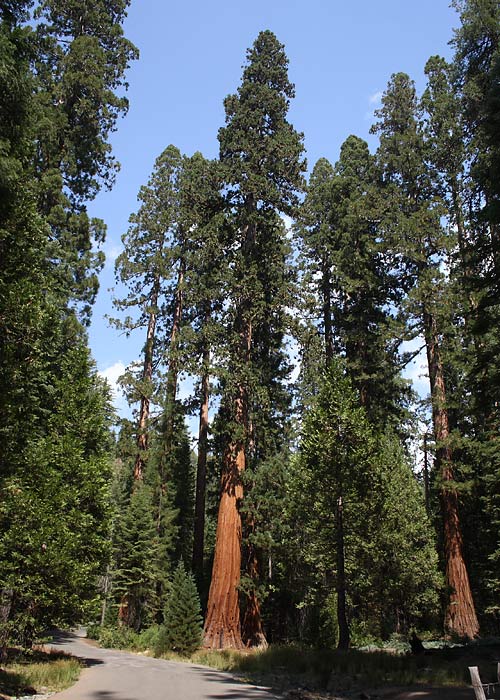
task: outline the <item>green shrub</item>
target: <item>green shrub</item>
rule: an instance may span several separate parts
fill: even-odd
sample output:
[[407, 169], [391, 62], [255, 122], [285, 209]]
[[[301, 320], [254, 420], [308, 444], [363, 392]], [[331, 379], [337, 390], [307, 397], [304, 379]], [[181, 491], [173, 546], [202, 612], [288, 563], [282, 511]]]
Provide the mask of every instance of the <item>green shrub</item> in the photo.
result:
[[134, 649], [139, 648], [139, 635], [130, 628], [124, 626], [122, 627], [101, 627], [99, 633], [98, 640], [103, 647], [123, 649]]
[[92, 623], [87, 626], [86, 631], [86, 637], [89, 639], [98, 640], [100, 639], [101, 625], [98, 623]]
[[158, 646], [160, 638], [161, 627], [158, 625], [152, 625], [152, 626], [140, 632], [137, 640], [138, 648], [143, 651], [151, 649], [156, 650]]

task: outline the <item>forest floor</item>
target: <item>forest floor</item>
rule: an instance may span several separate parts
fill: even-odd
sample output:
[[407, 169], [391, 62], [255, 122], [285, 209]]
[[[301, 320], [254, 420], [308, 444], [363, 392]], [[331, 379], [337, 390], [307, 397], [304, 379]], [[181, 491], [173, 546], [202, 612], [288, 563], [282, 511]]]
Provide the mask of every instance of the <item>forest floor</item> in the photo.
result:
[[[497, 665], [500, 660], [500, 640], [483, 641], [463, 646], [458, 645], [429, 649], [421, 655], [403, 654], [394, 650], [352, 650], [348, 652], [326, 651], [280, 647], [246, 656], [224, 669], [271, 687], [289, 700], [311, 700], [337, 698], [347, 698], [361, 700], [474, 700], [468, 666], [478, 666], [484, 683], [497, 681]], [[497, 685], [490, 688], [493, 692], [487, 697], [500, 699], [500, 689]], [[210, 664], [210, 657], [204, 661], [197, 655], [196, 661]]]
[[44, 650], [38, 646], [29, 651], [16, 648], [7, 649], [6, 657], [0, 662], [0, 700], [7, 700], [11, 698], [24, 698], [39, 699], [47, 697], [74, 684], [78, 678], [82, 669], [80, 662], [74, 657], [67, 654]]
[[[419, 655], [399, 653], [397, 649], [350, 650], [349, 652], [323, 651], [293, 647], [270, 647], [267, 651], [239, 656], [220, 651], [221, 661], [228, 661], [224, 666], [213, 656], [214, 652], [198, 652], [190, 659], [196, 663], [204, 663], [231, 672], [248, 681], [271, 687], [273, 691], [288, 700], [447, 700], [474, 700], [468, 667], [478, 666], [483, 682], [493, 684], [497, 679], [497, 665], [500, 660], [500, 640], [481, 640], [469, 645], [450, 645], [439, 648], [438, 644]], [[489, 688], [488, 700], [500, 700], [500, 688], [497, 683]]]
[[378, 688], [364, 691], [347, 696], [317, 691], [299, 690], [290, 690], [284, 694], [284, 700], [349, 700], [356, 697], [360, 700], [474, 700], [474, 694], [471, 688], [454, 688], [432, 687], [414, 686], [416, 687], [398, 688], [391, 687], [387, 688]]

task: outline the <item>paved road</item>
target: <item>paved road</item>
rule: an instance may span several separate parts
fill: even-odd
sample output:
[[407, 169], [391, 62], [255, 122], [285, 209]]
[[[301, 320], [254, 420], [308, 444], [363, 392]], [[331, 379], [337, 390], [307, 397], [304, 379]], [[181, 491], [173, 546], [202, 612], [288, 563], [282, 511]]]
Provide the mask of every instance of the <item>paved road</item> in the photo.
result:
[[79, 680], [73, 687], [52, 696], [51, 700], [277, 700], [278, 696], [272, 694], [269, 689], [238, 683], [230, 675], [205, 667], [156, 659], [121, 651], [98, 648], [90, 645], [78, 634], [60, 632], [56, 634], [49, 646], [72, 654], [84, 660], [87, 668], [83, 670]]

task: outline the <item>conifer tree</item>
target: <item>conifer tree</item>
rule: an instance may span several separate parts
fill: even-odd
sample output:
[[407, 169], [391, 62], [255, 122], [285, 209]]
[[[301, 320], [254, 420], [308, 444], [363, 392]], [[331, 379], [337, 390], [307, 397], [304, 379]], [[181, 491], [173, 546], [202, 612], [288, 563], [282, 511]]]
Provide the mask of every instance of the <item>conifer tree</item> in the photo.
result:
[[102, 186], [111, 187], [118, 167], [111, 153], [109, 138], [119, 117], [127, 112], [129, 101], [119, 92], [126, 87], [125, 74], [130, 62], [138, 57], [137, 49], [123, 34], [122, 23], [126, 16], [129, 0], [104, 0], [83, 6], [74, 0], [41, 0], [34, 5], [33, 20], [37, 24], [33, 71], [37, 85], [35, 107], [38, 113], [37, 137], [37, 152], [33, 162], [39, 185], [37, 206], [49, 224], [50, 258], [53, 262], [52, 271], [61, 292], [72, 306], [79, 308], [84, 321], [89, 322], [91, 305], [98, 290], [97, 273], [103, 265], [103, 252], [94, 250], [105, 240], [104, 221], [87, 216], [86, 202], [93, 199]]
[[115, 554], [115, 563], [113, 575], [113, 590], [119, 604], [118, 613], [118, 622], [139, 631], [145, 623], [153, 621], [156, 607], [155, 566], [158, 556], [158, 541], [155, 524], [153, 519], [152, 492], [148, 485], [142, 482], [137, 484], [123, 512], [118, 518], [114, 540]]
[[300, 543], [299, 566], [303, 570], [311, 569], [308, 598], [317, 600], [321, 606], [328, 606], [333, 587], [336, 593], [336, 612], [334, 616], [338, 627], [337, 643], [340, 649], [349, 647], [351, 628], [354, 622], [372, 634], [384, 636], [396, 629], [404, 629], [437, 609], [438, 564], [429, 524], [425, 516], [423, 498], [396, 438], [389, 434], [381, 436], [374, 431], [344, 369], [335, 359], [323, 379], [323, 386], [304, 421], [299, 456], [292, 470], [291, 491], [288, 506]]
[[137, 453], [134, 466], [134, 479], [142, 480], [147, 458], [150, 405], [155, 390], [154, 371], [165, 361], [164, 334], [172, 333], [173, 322], [167, 311], [174, 303], [176, 279], [172, 269], [178, 262], [179, 255], [177, 229], [179, 214], [179, 171], [181, 167], [181, 155], [177, 148], [170, 144], [156, 160], [154, 169], [147, 185], [141, 188], [138, 197], [141, 205], [137, 213], [130, 216], [131, 227], [123, 237], [124, 250], [117, 259], [115, 265], [117, 279], [130, 289], [126, 298], [113, 300], [115, 307], [120, 310], [138, 310], [133, 316], [128, 315], [125, 320], [113, 319], [113, 324], [129, 333], [138, 328], [146, 327], [146, 336], [143, 354], [143, 366], [137, 381], [130, 372], [125, 382], [130, 383], [131, 398], [138, 398], [140, 402], [137, 436]]
[[500, 544], [498, 533], [498, 469], [497, 448], [499, 425], [498, 393], [500, 384], [499, 335], [500, 242], [499, 231], [500, 215], [499, 134], [498, 121], [500, 57], [499, 45], [500, 31], [500, 10], [498, 3], [488, 0], [458, 0], [452, 4], [460, 14], [461, 23], [452, 42], [455, 48], [453, 69], [456, 80], [454, 86], [462, 101], [468, 184], [469, 241], [467, 262], [469, 273], [464, 281], [465, 292], [472, 300], [466, 328], [469, 338], [466, 395], [470, 402], [463, 418], [463, 426], [470, 440], [466, 453], [475, 477], [474, 496], [470, 516], [476, 538], [470, 545], [470, 553], [474, 563], [477, 591], [487, 612], [496, 614], [500, 587], [498, 571]]
[[0, 587], [7, 602], [3, 609], [0, 637], [1, 646], [10, 640], [29, 646], [44, 625], [73, 624], [89, 611], [96, 597], [96, 581], [106, 562], [109, 519], [107, 492], [110, 407], [109, 398], [88, 355], [85, 333], [67, 306], [70, 295], [67, 286], [62, 292], [53, 273], [49, 244], [50, 228], [40, 211], [38, 183], [33, 179], [33, 165], [38, 158], [33, 148], [40, 142], [41, 125], [36, 82], [29, 63], [34, 54], [35, 39], [29, 27], [21, 29], [15, 24], [29, 19], [21, 2], [15, 7], [3, 5], [0, 32], [2, 55], [0, 78], [2, 93], [7, 96], [0, 109], [2, 148], [0, 223], [0, 354], [1, 417], [0, 428], [0, 487], [4, 496], [0, 508], [0, 553], [3, 565], [0, 575]]
[[360, 400], [374, 423], [400, 425], [404, 415], [405, 391], [399, 376], [400, 368], [398, 349], [401, 341], [394, 337], [393, 321], [388, 309], [397, 303], [399, 294], [387, 263], [387, 248], [378, 224], [383, 208], [373, 159], [365, 142], [351, 135], [341, 147], [340, 158], [334, 169], [324, 158], [319, 160], [312, 172], [307, 195], [300, 211], [296, 227], [302, 243], [305, 271], [302, 281], [303, 294], [308, 295], [307, 305], [314, 317], [320, 317], [325, 336], [324, 353], [327, 365], [331, 362], [334, 352], [345, 354], [349, 373], [360, 393]]
[[463, 550], [463, 539], [460, 525], [459, 502], [451, 444], [451, 430], [442, 343], [441, 338], [450, 321], [450, 308], [447, 302], [448, 285], [440, 264], [447, 259], [454, 242], [451, 231], [441, 226], [440, 217], [444, 212], [442, 201], [435, 194], [425, 158], [425, 145], [419, 121], [418, 107], [414, 85], [406, 74], [399, 73], [392, 77], [382, 99], [382, 107], [375, 113], [379, 120], [371, 130], [381, 135], [377, 157], [387, 191], [391, 193], [395, 207], [385, 222], [388, 231], [392, 230], [395, 258], [402, 262], [402, 288], [407, 294], [406, 304], [407, 324], [413, 337], [421, 333], [425, 341], [432, 403], [432, 419], [437, 447], [435, 465], [439, 478], [445, 566], [450, 595], [445, 617], [445, 627], [454, 634], [471, 638], [477, 636], [479, 630]]
[[160, 653], [169, 650], [185, 655], [190, 655], [201, 645], [202, 637], [202, 626], [203, 620], [199, 598], [193, 576], [185, 571], [184, 565], [180, 562], [174, 573], [170, 587], [167, 602], [165, 607], [164, 622], [161, 630], [157, 649]]
[[[233, 314], [231, 319], [228, 371], [226, 375], [224, 405], [229, 414], [229, 426], [222, 464], [222, 483], [214, 561], [205, 624], [205, 645], [212, 647], [242, 647], [238, 593], [241, 562], [241, 518], [238, 507], [243, 495], [242, 474], [246, 466], [249, 441], [249, 397], [255, 329], [267, 307], [267, 291], [258, 279], [257, 272], [263, 263], [259, 253], [260, 246], [266, 242], [266, 247], [282, 233], [274, 222], [276, 212], [291, 213], [296, 201], [296, 194], [302, 183], [301, 173], [304, 168], [301, 137], [286, 120], [289, 102], [295, 93], [287, 75], [287, 60], [283, 47], [269, 30], [260, 33], [248, 54], [241, 84], [236, 94], [228, 96], [225, 101], [226, 125], [219, 132], [220, 152], [227, 202], [227, 215], [232, 229], [231, 252], [232, 279], [230, 292]], [[259, 613], [257, 609], [252, 616], [255, 628], [259, 627]], [[263, 640], [263, 633], [259, 629], [253, 636]]]

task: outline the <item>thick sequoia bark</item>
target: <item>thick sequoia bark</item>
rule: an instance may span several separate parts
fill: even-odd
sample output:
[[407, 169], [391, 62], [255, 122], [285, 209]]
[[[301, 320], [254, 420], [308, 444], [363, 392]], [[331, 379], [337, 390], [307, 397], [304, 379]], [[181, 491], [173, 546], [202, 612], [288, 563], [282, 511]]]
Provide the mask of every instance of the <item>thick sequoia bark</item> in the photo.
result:
[[[148, 445], [148, 426], [150, 411], [150, 401], [149, 396], [143, 393], [141, 397], [138, 426], [137, 451], [133, 473], [134, 482], [142, 481], [143, 477], [145, 465], [145, 456]], [[149, 316], [146, 341], [144, 353], [144, 362], [142, 379], [144, 383], [151, 383], [153, 372], [153, 353], [157, 315], [156, 311], [152, 310]], [[158, 301], [159, 291], [159, 277], [154, 282], [150, 303], [151, 309], [156, 309]]]
[[339, 638], [337, 648], [343, 650], [349, 649], [350, 644], [350, 633], [347, 619], [346, 604], [345, 554], [344, 534], [343, 519], [343, 507], [342, 496], [337, 499], [337, 581], [337, 614], [339, 630]]
[[203, 575], [204, 537], [205, 517], [206, 481], [208, 446], [209, 392], [209, 352], [206, 348], [203, 353], [203, 373], [201, 381], [201, 400], [199, 422], [197, 470], [193, 546], [193, 557], [192, 561], [193, 571], [197, 580], [201, 582]]
[[450, 590], [450, 596], [445, 616], [445, 629], [451, 634], [472, 639], [479, 635], [479, 627], [463, 553], [463, 542], [460, 524], [458, 496], [454, 481], [452, 455], [449, 443], [450, 433], [449, 420], [446, 405], [446, 389], [435, 317], [424, 310], [423, 317], [431, 391], [433, 424], [437, 447], [436, 454], [436, 466], [440, 479], [440, 501], [443, 525], [444, 550], [447, 582]]
[[[245, 448], [244, 439], [230, 442], [224, 454], [220, 504], [219, 508], [214, 559], [204, 632], [204, 647], [222, 649], [228, 648], [243, 649], [244, 645], [241, 636], [239, 598], [238, 586], [240, 582], [242, 525], [239, 507], [243, 494], [241, 475], [245, 468]], [[238, 395], [235, 401], [235, 419], [238, 424], [244, 426], [246, 422], [246, 397], [243, 385], [238, 388]]]
[[[247, 388], [241, 380], [237, 387], [233, 401], [233, 419], [237, 429], [225, 449], [222, 468], [221, 489], [213, 567], [207, 607], [204, 631], [204, 646], [217, 649], [232, 648], [240, 649], [244, 648], [241, 634], [239, 596], [238, 590], [241, 574], [241, 561], [242, 525], [239, 507], [243, 497], [243, 487], [241, 476], [246, 466], [246, 444], [248, 433], [248, 401]], [[246, 365], [250, 362], [250, 350], [252, 342], [252, 323], [245, 315], [248, 299], [240, 302], [235, 327], [239, 336], [239, 361]], [[247, 226], [243, 240], [243, 250], [247, 255], [255, 239], [255, 230], [253, 226]]]

